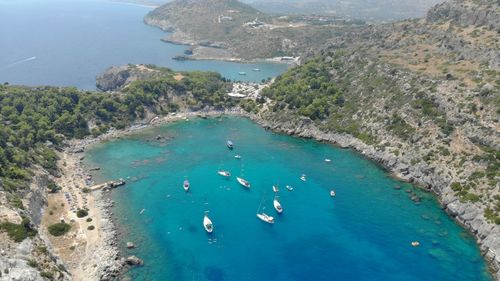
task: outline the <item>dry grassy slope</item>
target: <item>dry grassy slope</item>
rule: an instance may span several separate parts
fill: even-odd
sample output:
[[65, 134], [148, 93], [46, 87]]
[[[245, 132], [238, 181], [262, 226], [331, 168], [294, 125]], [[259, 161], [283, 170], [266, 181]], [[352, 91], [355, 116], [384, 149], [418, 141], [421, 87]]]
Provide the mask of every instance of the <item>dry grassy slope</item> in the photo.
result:
[[[302, 24], [291, 26], [287, 20], [269, 16], [247, 5], [234, 0], [217, 0], [187, 1], [178, 0], [166, 4], [152, 11], [145, 18], [145, 22], [169, 31], [175, 31], [169, 39], [175, 42], [196, 45], [209, 45], [228, 49], [234, 57], [246, 59], [265, 58], [280, 56], [298, 56], [312, 46], [322, 46], [330, 38], [334, 36], [338, 31], [331, 26], [311, 25]], [[255, 20], [257, 18], [268, 25], [263, 27], [255, 28], [244, 26], [245, 23]], [[220, 15], [229, 16], [232, 20], [218, 21]]]

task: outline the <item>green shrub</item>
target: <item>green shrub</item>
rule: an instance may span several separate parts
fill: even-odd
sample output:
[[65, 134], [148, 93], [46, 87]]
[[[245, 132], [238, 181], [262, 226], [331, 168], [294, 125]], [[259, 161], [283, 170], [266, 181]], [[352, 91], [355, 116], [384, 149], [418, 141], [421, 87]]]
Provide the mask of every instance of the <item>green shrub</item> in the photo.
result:
[[92, 221], [92, 217], [91, 219], [90, 217], [86, 219], [87, 222], [91, 222]]
[[88, 215], [88, 211], [84, 209], [78, 209], [76, 214], [78, 218], [82, 218], [87, 216]]
[[54, 276], [54, 274], [52, 272], [44, 271], [40, 273], [41, 276], [50, 280], [53, 280]]
[[31, 259], [27, 261], [27, 264], [32, 267], [36, 268], [38, 267], [38, 263], [34, 260], [31, 260]]
[[10, 238], [16, 242], [21, 242], [26, 238], [35, 236], [37, 232], [35, 229], [31, 228], [30, 222], [28, 218], [23, 218], [21, 224], [16, 224], [9, 222], [5, 222], [0, 224], [0, 230], [7, 232], [7, 233]]
[[49, 233], [54, 236], [60, 236], [65, 234], [71, 229], [71, 225], [64, 223], [55, 223], [57, 224], [50, 225], [48, 228]]
[[95, 228], [95, 226], [91, 225], [90, 226], [89, 225], [87, 229], [90, 230], [94, 230]]

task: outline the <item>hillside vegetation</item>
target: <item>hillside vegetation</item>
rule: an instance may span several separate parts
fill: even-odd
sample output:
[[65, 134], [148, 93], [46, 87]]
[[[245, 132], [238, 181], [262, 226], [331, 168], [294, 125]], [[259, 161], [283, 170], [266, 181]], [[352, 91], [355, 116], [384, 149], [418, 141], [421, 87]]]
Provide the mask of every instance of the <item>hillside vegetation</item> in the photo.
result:
[[[150, 12], [144, 19], [146, 23], [174, 33], [166, 39], [173, 42], [195, 46], [194, 50], [196, 55], [197, 51], [204, 47], [211, 47], [214, 57], [251, 59], [260, 58], [267, 58], [279, 56], [299, 56], [313, 47], [318, 47], [326, 43], [327, 39], [335, 36], [339, 29], [343, 28], [344, 22], [330, 17], [276, 17], [268, 15], [236, 0], [174, 0]], [[338, 24], [338, 28], [332, 28]]]
[[321, 131], [349, 134], [373, 146], [382, 153], [391, 154], [399, 159], [400, 163], [392, 163], [388, 166], [403, 176], [434, 188], [447, 204], [452, 203], [455, 197], [463, 203], [469, 202], [478, 205], [483, 219], [495, 224], [500, 224], [500, 143], [498, 135], [500, 106], [500, 43], [499, 4], [492, 1], [453, 1], [438, 5], [429, 11], [427, 18], [369, 27], [353, 34], [343, 34], [333, 40], [330, 47], [304, 60], [304, 64], [282, 75], [262, 94], [271, 100], [261, 107], [266, 117], [280, 119], [283, 113], [310, 118]]

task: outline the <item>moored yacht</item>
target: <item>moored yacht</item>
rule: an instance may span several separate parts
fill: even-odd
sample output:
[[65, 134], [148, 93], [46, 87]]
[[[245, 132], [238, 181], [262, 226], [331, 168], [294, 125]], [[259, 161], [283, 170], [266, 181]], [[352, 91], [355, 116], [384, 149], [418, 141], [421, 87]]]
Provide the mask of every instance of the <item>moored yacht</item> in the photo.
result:
[[229, 171], [221, 170], [220, 169], [217, 173], [222, 176], [225, 177], [230, 177], [231, 175]]
[[242, 178], [238, 177], [236, 178], [239, 183], [243, 186], [247, 188], [250, 188], [250, 183], [246, 180]]
[[187, 192], [189, 190], [190, 186], [190, 184], [188, 180], [186, 180], [188, 179], [184, 180], [183, 185], [184, 190]]
[[290, 191], [294, 190], [292, 189], [294, 188], [289, 185], [286, 185], [286, 189]]
[[213, 225], [212, 221], [210, 219], [206, 213], [205, 214], [203, 221], [203, 225], [204, 227], [207, 232], [208, 233], [212, 233], [214, 228]]
[[241, 159], [241, 156], [239, 155], [235, 155], [236, 160], [237, 159]]
[[283, 212], [283, 209], [280, 203], [277, 199], [276, 197], [273, 202], [274, 207], [276, 211], [280, 214]]
[[274, 185], [272, 187], [274, 193], [277, 193], [279, 191], [278, 186]]
[[258, 212], [257, 217], [260, 219], [265, 222], [270, 224], [274, 224], [274, 217], [268, 215], [264, 213], [259, 213]]
[[229, 139], [226, 143], [226, 144], [229, 149], [233, 149], [234, 147], [233, 142], [230, 140]]
[[336, 194], [334, 190], [331, 190], [330, 192], [330, 196], [333, 197], [335, 197]]
[[324, 162], [327, 162], [328, 163], [332, 161], [331, 159], [327, 158], [326, 159], [325, 157]]
[[304, 174], [302, 174], [300, 178], [301, 180], [305, 182], [306, 180], [306, 175]]
[[246, 72], [240, 71], [242, 72], [238, 72], [239, 75], [246, 75]]

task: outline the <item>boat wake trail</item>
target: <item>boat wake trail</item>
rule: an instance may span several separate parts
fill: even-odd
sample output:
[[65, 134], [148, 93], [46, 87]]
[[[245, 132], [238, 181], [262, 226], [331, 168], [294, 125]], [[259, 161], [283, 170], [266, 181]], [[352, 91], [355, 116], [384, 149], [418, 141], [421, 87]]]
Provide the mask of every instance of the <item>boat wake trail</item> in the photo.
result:
[[13, 66], [23, 63], [37, 59], [36, 58], [36, 56], [32, 56], [34, 57], [31, 57], [17, 61], [13, 63], [6, 66], [5, 68], [13, 67]]

